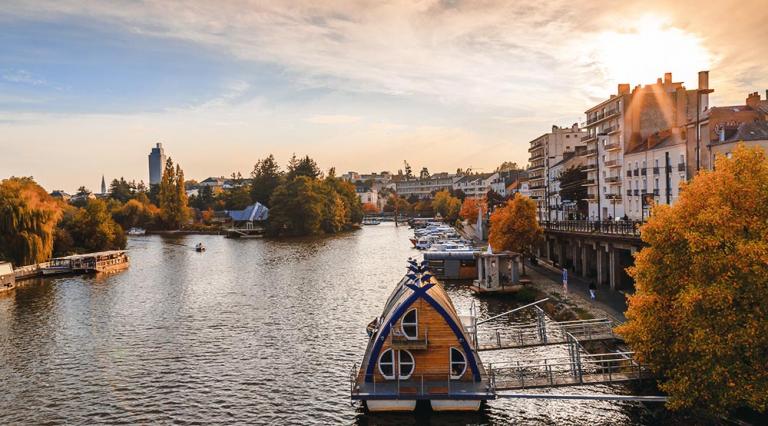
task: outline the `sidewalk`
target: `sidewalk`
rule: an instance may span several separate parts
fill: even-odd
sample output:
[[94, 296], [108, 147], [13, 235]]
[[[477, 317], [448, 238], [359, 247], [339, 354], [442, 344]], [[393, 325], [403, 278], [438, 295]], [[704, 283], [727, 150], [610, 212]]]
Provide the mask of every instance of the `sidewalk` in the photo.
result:
[[[596, 317], [608, 317], [619, 323], [627, 321], [623, 313], [628, 309], [624, 294], [599, 286], [596, 292], [596, 300], [591, 300], [588, 292], [589, 280], [574, 276], [569, 270], [567, 304], [586, 310]], [[539, 260], [539, 266], [532, 266], [526, 261], [526, 271], [532, 283], [541, 290], [549, 293], [550, 297], [554, 297], [563, 300], [562, 270], [554, 267]]]

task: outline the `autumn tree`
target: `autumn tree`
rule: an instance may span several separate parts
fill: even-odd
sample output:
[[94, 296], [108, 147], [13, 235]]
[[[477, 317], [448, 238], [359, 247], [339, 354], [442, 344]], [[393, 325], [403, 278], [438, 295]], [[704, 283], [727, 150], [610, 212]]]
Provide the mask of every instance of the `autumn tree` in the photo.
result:
[[473, 221], [477, 219], [479, 211], [481, 208], [484, 213], [487, 211], [487, 207], [483, 201], [472, 198], [466, 198], [462, 204], [460, 211], [460, 217], [464, 219], [464, 220]]
[[55, 227], [62, 214], [62, 206], [52, 197], [30, 177], [13, 177], [0, 182], [0, 258], [6, 259], [17, 265], [23, 265], [41, 262], [50, 259], [53, 248]]
[[378, 207], [375, 204], [371, 203], [364, 203], [362, 206], [363, 212], [368, 215], [371, 215], [379, 213]]
[[511, 251], [529, 255], [531, 247], [543, 234], [543, 229], [539, 226], [536, 216], [536, 205], [533, 200], [518, 193], [504, 205], [496, 209], [490, 218], [489, 242], [494, 251]]
[[642, 240], [648, 245], [636, 255], [635, 266], [628, 271], [635, 280], [636, 293], [630, 297], [626, 323], [617, 330], [637, 354], [638, 360], [649, 363], [661, 379], [660, 388], [670, 395], [669, 408], [682, 408], [719, 415], [733, 408], [746, 406], [763, 413], [768, 403], [768, 251], [768, 164], [765, 153], [758, 148], [748, 149], [738, 146], [731, 159], [719, 157], [714, 171], [702, 172], [682, 188], [678, 201], [673, 206], [659, 205], [653, 208], [651, 218], [642, 228]]
[[317, 181], [305, 176], [301, 176], [283, 183], [276, 188], [270, 200], [270, 208], [267, 226], [267, 233], [272, 236], [287, 235], [312, 235], [320, 233], [325, 205], [321, 194], [317, 187]]
[[[58, 236], [71, 240], [68, 244], [72, 245], [70, 250], [56, 248], [60, 253], [68, 251], [75, 252], [88, 252], [120, 249], [124, 249], [126, 244], [126, 235], [122, 227], [115, 222], [106, 202], [99, 199], [92, 199], [87, 202], [86, 207], [73, 209], [70, 214], [66, 214], [60, 226], [66, 233]], [[56, 245], [62, 245], [58, 241]]]
[[432, 201], [432, 208], [434, 212], [440, 214], [445, 222], [452, 223], [456, 221], [459, 215], [459, 212], [461, 208], [461, 202], [458, 198], [454, 197], [447, 191], [443, 190], [436, 193]]

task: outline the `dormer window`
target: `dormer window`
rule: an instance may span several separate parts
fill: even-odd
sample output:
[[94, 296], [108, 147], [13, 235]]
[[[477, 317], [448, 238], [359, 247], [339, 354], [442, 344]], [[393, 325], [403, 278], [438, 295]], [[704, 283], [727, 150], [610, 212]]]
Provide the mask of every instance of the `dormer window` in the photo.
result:
[[411, 309], [404, 315], [401, 321], [401, 330], [403, 334], [408, 340], [413, 340], [417, 339], [418, 335], [418, 317], [416, 309]]
[[451, 347], [450, 350], [450, 363], [451, 379], [460, 379], [464, 374], [466, 370], [467, 365], [465, 356], [463, 352], [456, 348]]

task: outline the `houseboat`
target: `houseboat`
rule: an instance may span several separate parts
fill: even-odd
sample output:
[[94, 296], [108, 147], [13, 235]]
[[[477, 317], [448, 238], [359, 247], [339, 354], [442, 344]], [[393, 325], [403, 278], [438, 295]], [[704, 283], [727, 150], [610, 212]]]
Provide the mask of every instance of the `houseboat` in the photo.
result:
[[468, 317], [464, 323], [443, 287], [426, 269], [426, 262], [419, 266], [414, 261], [409, 263], [409, 273], [400, 280], [387, 301], [382, 314], [368, 325], [369, 342], [361, 365], [353, 367], [350, 375], [351, 399], [363, 401], [370, 412], [391, 411], [413, 411], [420, 400], [428, 401], [434, 411], [477, 411], [482, 401], [496, 398], [492, 379], [485, 370], [475, 349], [473, 338], [474, 318]]
[[443, 280], [471, 280], [477, 277], [478, 271], [476, 257], [479, 252], [472, 250], [464, 250], [460, 251], [428, 251], [424, 252], [424, 259], [428, 264], [430, 270], [436, 278]]
[[86, 254], [69, 256], [71, 263], [72, 271], [78, 273], [111, 272], [121, 270], [129, 267], [129, 260], [127, 255], [124, 250], [113, 250]]
[[14, 269], [11, 263], [7, 262], [0, 262], [0, 290], [7, 290], [11, 289], [15, 287], [15, 276]]
[[73, 272], [72, 265], [72, 261], [70, 257], [55, 258], [50, 260], [45, 266], [41, 267], [41, 271], [44, 276], [57, 275], [71, 273]]
[[513, 293], [519, 291], [528, 280], [521, 278], [522, 260], [522, 254], [507, 251], [496, 253], [489, 251], [477, 254], [477, 278], [470, 288], [473, 292], [478, 294], [489, 293]]

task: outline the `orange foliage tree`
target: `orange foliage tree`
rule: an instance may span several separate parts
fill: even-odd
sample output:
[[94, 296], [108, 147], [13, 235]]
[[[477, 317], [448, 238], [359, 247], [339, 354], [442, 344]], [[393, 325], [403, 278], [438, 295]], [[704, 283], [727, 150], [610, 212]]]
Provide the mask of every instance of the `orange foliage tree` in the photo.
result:
[[379, 213], [379, 209], [378, 208], [375, 204], [371, 203], [364, 203], [362, 206], [363, 212], [366, 214], [374, 214]]
[[0, 259], [10, 260], [17, 266], [41, 262], [49, 259], [53, 251], [54, 235], [55, 228], [62, 215], [62, 206], [30, 177], [11, 177], [0, 182]]
[[482, 208], [483, 213], [487, 212], [487, 206], [482, 200], [478, 200], [473, 198], [466, 198], [462, 204], [460, 211], [460, 215], [462, 219], [470, 221], [476, 220], [478, 216], [479, 209]]
[[489, 242], [492, 248], [497, 251], [512, 251], [529, 255], [531, 246], [544, 234], [536, 218], [536, 203], [529, 198], [516, 193], [513, 199], [509, 200], [505, 205], [496, 209], [490, 218]]
[[635, 265], [628, 271], [635, 280], [636, 293], [629, 298], [628, 321], [617, 329], [636, 353], [639, 360], [649, 363], [661, 378], [660, 388], [670, 395], [669, 406], [673, 409], [691, 409], [698, 413], [722, 414], [733, 408], [746, 406], [764, 412], [768, 403], [768, 171], [768, 161], [760, 148], [748, 149], [738, 146], [731, 159], [718, 158], [715, 171], [701, 173], [681, 190], [680, 198], [674, 206], [662, 205], [655, 207], [649, 220], [641, 229], [643, 241], [649, 245], [636, 254]]

